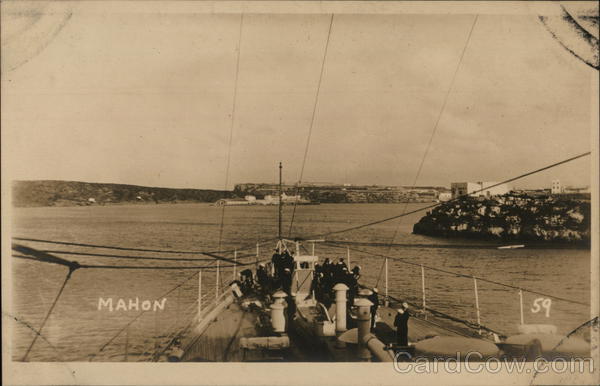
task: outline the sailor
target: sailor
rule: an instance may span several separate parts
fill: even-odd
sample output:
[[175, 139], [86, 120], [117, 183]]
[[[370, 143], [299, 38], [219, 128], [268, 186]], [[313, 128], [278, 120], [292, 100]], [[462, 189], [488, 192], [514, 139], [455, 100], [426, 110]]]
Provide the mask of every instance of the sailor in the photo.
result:
[[245, 269], [241, 271], [240, 270], [241, 280], [244, 281], [249, 279], [251, 280], [253, 275], [251, 270], [249, 269]]
[[314, 291], [316, 299], [320, 302], [323, 302], [324, 294], [326, 289], [324, 280], [324, 276], [322, 272], [320, 272], [315, 274], [314, 287]]
[[326, 258], [323, 263], [323, 271], [325, 275], [329, 275], [330, 277], [332, 276], [335, 269], [335, 267], [332, 261], [328, 258]]
[[376, 323], [376, 316], [377, 310], [379, 306], [379, 302], [378, 291], [377, 287], [372, 288], [372, 294], [368, 296], [368, 300], [370, 300], [373, 304], [371, 307], [371, 328], [374, 328]]
[[348, 280], [350, 284], [348, 284], [351, 291], [354, 295], [358, 294], [359, 286], [359, 280], [361, 276], [360, 273], [361, 267], [357, 265], [355, 266], [354, 266], [349, 276], [350, 276]]
[[281, 256], [278, 252], [278, 249], [275, 249], [275, 253], [273, 255], [271, 260], [273, 269], [273, 275], [277, 277], [279, 274], [280, 265], [281, 260]]
[[247, 292], [252, 288], [253, 284], [253, 275], [251, 270], [250, 269], [246, 269], [240, 272], [243, 292]]
[[337, 284], [338, 283], [343, 283], [348, 285], [348, 270], [346, 265], [343, 261], [342, 257], [335, 265], [333, 268], [333, 285]]
[[273, 271], [273, 265], [271, 261], [268, 261], [265, 265], [265, 270], [268, 276], [271, 276]]
[[284, 252], [281, 259], [283, 269], [288, 268], [292, 273], [294, 269], [294, 260], [293, 258], [288, 251], [284, 251]]
[[355, 298], [358, 294], [359, 287], [357, 277], [353, 274], [349, 272], [343, 266], [342, 271], [342, 282], [347, 285], [349, 289], [348, 293], [348, 297], [350, 304], [353, 304]]
[[315, 263], [314, 266], [314, 273], [317, 274], [322, 272], [322, 268], [321, 264], [317, 263]]
[[397, 342], [399, 346], [408, 346], [408, 320], [410, 316], [408, 309], [408, 304], [405, 302], [403, 302], [401, 307], [398, 309], [398, 313], [395, 318], [394, 325], [397, 329]]
[[287, 309], [286, 308], [287, 312], [288, 323], [295, 318], [296, 308], [296, 304], [295, 299], [296, 293], [292, 293], [286, 297]]
[[284, 268], [284, 269], [281, 276], [281, 285], [284, 292], [289, 293], [290, 293], [292, 281], [292, 274], [290, 269], [288, 268]]
[[320, 264], [316, 263], [315, 263], [314, 267], [313, 276], [309, 293], [310, 294], [314, 293], [317, 300], [319, 299], [321, 283], [322, 274], [322, 270]]
[[238, 273], [238, 277], [236, 279], [229, 283], [229, 285], [232, 289], [233, 295], [237, 298], [241, 298], [243, 295], [242, 288], [242, 283], [239, 279], [241, 278], [241, 273]]
[[262, 291], [266, 291], [268, 286], [268, 276], [266, 268], [264, 263], [260, 263], [257, 270], [256, 274], [258, 283]]
[[344, 269], [344, 267], [347, 272], [348, 270], [348, 268], [345, 262], [343, 257], [339, 258], [338, 262], [336, 265], [336, 269], [338, 272], [342, 272]]

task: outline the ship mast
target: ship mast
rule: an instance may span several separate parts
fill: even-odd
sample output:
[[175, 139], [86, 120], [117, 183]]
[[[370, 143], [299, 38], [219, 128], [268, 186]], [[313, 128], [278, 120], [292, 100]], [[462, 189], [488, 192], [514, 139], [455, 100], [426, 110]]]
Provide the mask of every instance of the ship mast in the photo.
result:
[[279, 215], [278, 216], [278, 237], [281, 242], [282, 238], [282, 164], [280, 161], [279, 166], [279, 194], [278, 211]]

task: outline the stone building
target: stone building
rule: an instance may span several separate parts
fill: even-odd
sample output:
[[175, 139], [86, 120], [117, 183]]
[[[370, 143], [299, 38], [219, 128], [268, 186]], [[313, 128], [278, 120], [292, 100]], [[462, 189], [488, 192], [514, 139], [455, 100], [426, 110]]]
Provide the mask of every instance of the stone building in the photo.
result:
[[490, 181], [486, 182], [455, 182], [451, 183], [452, 198], [467, 195], [474, 197], [483, 196], [488, 197], [506, 194], [510, 192], [511, 190], [508, 184], [500, 184], [497, 182]]

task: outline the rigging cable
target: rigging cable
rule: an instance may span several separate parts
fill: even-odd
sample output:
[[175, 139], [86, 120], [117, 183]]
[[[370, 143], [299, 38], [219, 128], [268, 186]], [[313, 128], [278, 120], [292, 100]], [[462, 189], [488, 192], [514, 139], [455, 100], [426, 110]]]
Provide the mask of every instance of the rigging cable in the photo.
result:
[[[13, 240], [27, 241], [58, 244], [121, 250], [125, 250], [151, 252], [157, 252], [187, 254], [202, 254], [223, 260], [224, 258], [211, 252], [199, 251], [195, 252], [191, 251], [172, 251], [148, 249], [119, 247], [98, 245], [45, 240], [28, 238], [13, 237]], [[398, 218], [442, 205], [443, 203], [436, 203], [434, 204], [425, 206], [412, 211], [347, 228], [306, 237], [296, 237], [297, 240], [305, 240], [313, 238], [318, 238], [347, 232], [390, 221]], [[492, 185], [486, 189], [517, 180], [552, 168], [575, 160], [590, 155], [589, 151], [566, 159], [520, 175]], [[254, 248], [256, 244], [248, 244], [247, 248], [243, 246], [237, 248], [238, 251], [247, 249]], [[467, 196], [467, 194], [457, 197], [445, 203], [446, 204], [460, 199]], [[258, 242], [261, 243], [277, 240], [277, 238], [268, 238]], [[331, 240], [330, 243], [342, 243], [342, 241], [335, 240]], [[231, 263], [235, 263], [233, 260], [227, 259], [225, 260]], [[430, 245], [422, 245], [433, 248], [436, 246]], [[420, 244], [414, 244], [415, 248], [421, 246]], [[478, 190], [472, 193], [477, 193], [482, 190]], [[448, 249], [453, 246], [447, 245]], [[400, 244], [399, 246], [409, 246]], [[344, 240], [344, 243], [350, 243]], [[66, 259], [62, 261], [68, 262]]]
[[[182, 258], [160, 257], [137, 256], [117, 255], [105, 254], [93, 253], [77, 252], [73, 251], [51, 250], [40, 250], [43, 252], [59, 254], [63, 254], [80, 256], [84, 256], [121, 259], [146, 260], [152, 260], [171, 261], [175, 262], [188, 261], [215, 261], [215, 258]], [[248, 257], [254, 257], [254, 254], [244, 254], [242, 255], [238, 254], [237, 257], [238, 260]], [[236, 262], [236, 265], [240, 264]]]
[[[437, 203], [419, 208], [414, 210], [389, 217], [377, 220], [371, 222], [334, 231], [302, 237], [295, 237], [299, 240], [307, 240], [316, 238], [320, 238], [334, 234], [343, 233], [371, 226], [386, 222], [412, 214], [416, 213], [458, 200], [472, 194], [480, 192], [484, 189], [482, 189], [470, 193], [458, 196], [451, 200], [444, 203]], [[589, 155], [592, 153], [588, 151], [566, 159], [517, 176], [489, 186], [485, 188], [488, 189], [529, 176], [578, 159]]]
[[[231, 157], [231, 151], [234, 127], [237, 98], [238, 84], [240, 61], [241, 47], [241, 43], [243, 27], [244, 13], [241, 13], [237, 49], [236, 68], [234, 82], [233, 98], [232, 103], [231, 118], [228, 145], [224, 190], [227, 190], [227, 186], [229, 182], [230, 165]], [[223, 234], [225, 211], [226, 204], [222, 205], [220, 228], [219, 227], [219, 232], [218, 245], [219, 253], [221, 253], [222, 238]]]
[[[470, 329], [480, 329], [485, 330], [489, 332], [504, 336], [504, 333], [490, 328], [484, 325], [482, 325], [453, 316], [431, 308], [427, 307], [424, 309], [434, 316], [440, 318], [447, 319], [454, 322], [462, 324]], [[405, 299], [400, 299], [390, 295], [389, 294], [388, 298], [400, 304], [404, 301], [406, 301]], [[414, 302], [407, 301], [414, 309], [422, 308], [422, 306]], [[458, 332], [458, 331], [451, 330], [443, 326], [433, 322], [429, 320], [428, 322], [432, 323], [444, 329], [449, 331]]]
[[320, 90], [329, 46], [334, 16], [333, 12], [331, 15], [327, 37], [325, 45], [322, 63], [318, 80], [316, 93], [312, 111], [311, 119], [308, 132], [299, 178], [296, 185], [294, 202], [288, 234], [288, 238], [291, 235], [298, 201], [298, 195], [303, 176], [306, 161], [310, 145], [311, 138], [320, 94]]
[[[194, 254], [192, 255], [200, 254], [212, 256], [220, 251], [187, 251], [173, 250], [151, 249], [137, 248], [113, 246], [79, 243], [60, 241], [47, 240], [31, 238], [16, 237], [12, 237], [13, 240], [46, 243], [64, 245], [87, 247], [95, 248], [119, 250], [129, 251], [150, 252], [160, 253], [181, 254]], [[234, 252], [235, 249], [219, 252], [224, 253]], [[237, 248], [237, 250], [249, 249], [250, 245], [248, 248]]]
[[[478, 18], [476, 14], [469, 32], [464, 46], [459, 58], [458, 62], [447, 91], [444, 97], [443, 103], [440, 110], [435, 123], [419, 165], [411, 187], [415, 187], [423, 167], [426, 158], [430, 149], [433, 140], [436, 133], [450, 94], [452, 90], [461, 64], [473, 32], [476, 23]], [[397, 236], [400, 225], [401, 219], [394, 231], [390, 244], [394, 242]], [[406, 212], [408, 205], [408, 200], [404, 206], [403, 212]]]
[[[398, 257], [381, 254], [361, 249], [346, 247], [354, 251], [363, 253], [378, 257], [386, 258], [406, 264], [425, 268], [434, 271], [458, 277], [470, 278], [474, 278], [481, 281], [509, 288], [520, 290], [531, 293], [544, 296], [558, 300], [586, 306], [589, 306], [590, 304], [545, 293], [499, 282], [481, 277], [459, 273], [417, 263], [410, 261], [405, 258]], [[342, 248], [342, 247], [330, 244], [326, 242], [324, 243], [337, 248]]]
[[[95, 353], [90, 355], [89, 361], [90, 361], [101, 352], [115, 339], [132, 324], [144, 314], [149, 311], [143, 310], [131, 320], [122, 327], [119, 331], [104, 344]], [[154, 299], [157, 300], [166, 296], [182, 286], [187, 282], [200, 273], [196, 272], [191, 275], [175, 286], [161, 295]]]
[[42, 322], [40, 328], [36, 332], [36, 334], [21, 361], [26, 361], [29, 354], [37, 340], [38, 337], [41, 336], [42, 331], [48, 319], [56, 305], [65, 288], [67, 283], [70, 279], [73, 273], [78, 267], [71, 265], [67, 265], [69, 270], [55, 298], [47, 312]]
[[[361, 246], [384, 247], [389, 246], [403, 248], [420, 248], [443, 249], [497, 249], [500, 247], [505, 246], [505, 244], [437, 244], [413, 243], [396, 243], [392, 244], [380, 242], [359, 241], [337, 240], [323, 240], [326, 242], [332, 244]], [[568, 244], [563, 245], [559, 244], [557, 245], [533, 244], [527, 243], [527, 249], [578, 249], [576, 248], [588, 249], [587, 246], [572, 245]]]
[[[39, 250], [17, 244], [13, 244], [11, 249], [22, 254], [12, 254], [16, 258], [25, 259], [54, 264], [62, 265], [67, 267], [73, 271], [80, 268], [96, 269], [100, 268], [109, 269], [171, 269], [177, 270], [194, 269], [201, 269], [212, 270], [217, 268], [213, 265], [208, 264], [204, 266], [140, 266], [118, 265], [98, 265], [80, 264], [79, 262], [67, 260]], [[227, 268], [237, 266], [245, 266], [254, 264], [256, 261], [246, 262], [247, 263], [236, 262], [236, 264], [226, 265], [220, 268]]]
[[[495, 333], [498, 335], [506, 336], [502, 332], [494, 330], [484, 325], [475, 323], [473, 322], [456, 317], [428, 307], [427, 306], [424, 310], [429, 312], [432, 315], [439, 318], [447, 319], [453, 322], [459, 323], [465, 326], [470, 329], [485, 330], [491, 333]], [[407, 299], [400, 299], [395, 297], [391, 295], [388, 295], [387, 298], [393, 300], [396, 304], [401, 304], [405, 301], [415, 309], [423, 308], [422, 306], [412, 301], [408, 301]], [[453, 332], [466, 337], [472, 337], [454, 329], [450, 329], [446, 327], [432, 321], [428, 319], [428, 322], [433, 324], [447, 331]], [[359, 285], [362, 288], [370, 289], [363, 285]]]
[[[76, 243], [60, 241], [53, 241], [29, 238], [13, 237], [13, 240], [47, 243], [66, 245], [122, 250], [186, 254], [203, 254], [218, 259], [224, 259], [232, 264], [236, 262], [210, 252], [202, 251], [174, 251], [134, 248]], [[347, 228], [306, 237], [296, 237], [297, 240], [304, 240], [328, 236], [334, 234], [338, 234], [375, 225], [396, 219], [397, 218], [416, 213], [442, 205], [443, 203], [436, 203], [434, 204], [425, 206], [412, 211]], [[551, 164], [492, 185], [486, 189], [517, 180], [537, 173], [575, 160], [590, 155], [589, 151], [552, 164]], [[438, 246], [416, 244], [412, 245], [402, 244], [398, 244], [398, 246], [409, 247], [422, 247], [435, 248]], [[257, 244], [248, 244], [248, 246], [241, 246], [235, 250], [239, 251], [254, 248]], [[277, 238], [267, 238], [260, 241], [258, 244], [277, 240]], [[329, 243], [340, 243], [351, 244], [350, 242], [338, 240], [330, 240]], [[447, 204], [467, 196], [466, 194], [457, 197], [445, 203]], [[441, 247], [453, 248], [456, 246], [450, 245], [440, 246]], [[370, 243], [374, 246], [381, 246], [375, 243]], [[474, 249], [478, 246], [470, 246]], [[474, 193], [481, 191], [477, 189]], [[62, 261], [68, 262], [66, 259]]]
[[98, 257], [107, 258], [125, 259], [140, 260], [150, 260], [173, 261], [215, 261], [211, 258], [179, 258], [159, 257], [137, 256], [116, 255], [108, 254], [91, 253], [57, 250], [40, 250], [43, 252], [49, 253], [82, 256]]
[[[148, 266], [126, 265], [100, 265], [78, 264], [80, 263], [66, 260], [70, 263], [76, 264], [77, 268], [86, 269], [136, 269], [173, 270], [177, 270], [200, 269], [209, 271], [213, 271], [217, 269], [217, 267], [213, 265], [201, 266]], [[52, 261], [44, 260], [34, 257], [25, 255], [13, 254], [12, 256], [16, 258], [64, 265], [64, 264], [56, 263]], [[234, 265], [224, 265], [219, 267], [219, 269], [227, 268], [231, 268], [235, 266], [245, 266], [254, 265], [256, 261], [251, 261], [253, 262], [241, 263]], [[266, 261], [266, 259], [264, 259], [259, 262]]]
[[[43, 339], [46, 344], [56, 352], [57, 356], [59, 359], [61, 358], [61, 354], [59, 350], [45, 337], [39, 333], [39, 331], [34, 328], [31, 324], [26, 321], [21, 317], [17, 317], [8, 313], [7, 312], [7, 316], [11, 318], [16, 322], [21, 324], [30, 330], [42, 339]], [[58, 360], [61, 362], [65, 362], [62, 360]]]
[[376, 283], [374, 287], [377, 288], [379, 285], [380, 280], [382, 275], [384, 271], [386, 261], [384, 259], [381, 266]]

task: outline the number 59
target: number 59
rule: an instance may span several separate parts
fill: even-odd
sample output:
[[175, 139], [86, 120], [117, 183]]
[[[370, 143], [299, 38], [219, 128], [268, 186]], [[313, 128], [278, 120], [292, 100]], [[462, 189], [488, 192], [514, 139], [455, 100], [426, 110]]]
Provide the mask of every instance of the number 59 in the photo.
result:
[[[541, 311], [541, 308], [545, 308], [545, 316], [548, 317], [550, 316], [551, 299], [547, 298], [538, 298], [534, 300], [532, 309], [531, 310], [532, 313], [537, 313]], [[541, 302], [541, 306], [540, 305]]]

